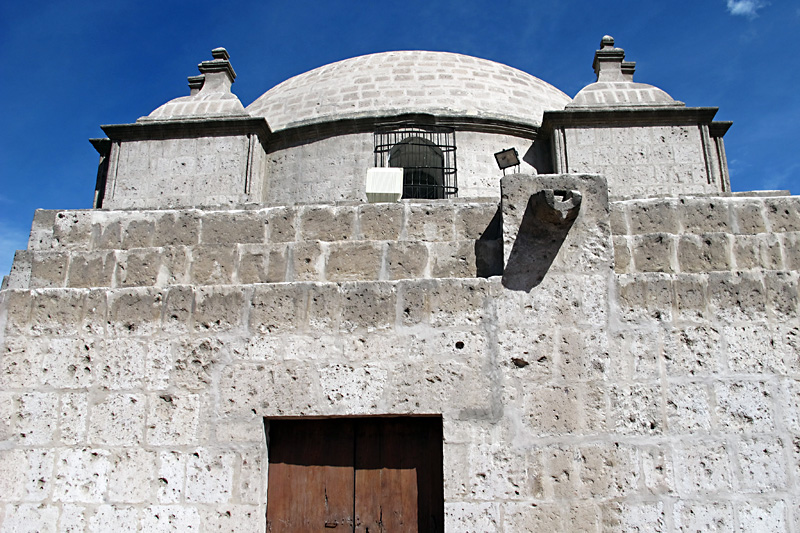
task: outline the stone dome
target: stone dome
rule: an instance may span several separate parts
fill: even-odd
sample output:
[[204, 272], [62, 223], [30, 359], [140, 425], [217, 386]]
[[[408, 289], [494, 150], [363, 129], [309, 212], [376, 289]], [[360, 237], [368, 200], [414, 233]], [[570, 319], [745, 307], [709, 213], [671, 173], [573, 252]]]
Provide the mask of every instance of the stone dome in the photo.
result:
[[464, 117], [501, 120], [540, 127], [544, 110], [562, 110], [572, 100], [566, 94], [549, 84], [529, 74], [496, 62], [455, 53], [423, 51], [395, 51], [357, 57], [326, 65], [294, 77], [269, 90], [246, 108], [251, 116], [264, 116], [273, 131], [329, 121], [367, 117], [386, 117], [412, 113], [419, 113], [450, 117]]

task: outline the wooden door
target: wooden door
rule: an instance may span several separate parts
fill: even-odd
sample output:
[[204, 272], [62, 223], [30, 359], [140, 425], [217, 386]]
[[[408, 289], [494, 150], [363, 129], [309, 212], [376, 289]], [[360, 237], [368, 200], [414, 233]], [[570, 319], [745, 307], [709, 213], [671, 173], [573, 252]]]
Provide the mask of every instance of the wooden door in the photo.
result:
[[298, 420], [270, 422], [267, 530], [276, 533], [348, 531], [361, 533], [443, 532], [443, 487], [441, 418], [413, 418]]

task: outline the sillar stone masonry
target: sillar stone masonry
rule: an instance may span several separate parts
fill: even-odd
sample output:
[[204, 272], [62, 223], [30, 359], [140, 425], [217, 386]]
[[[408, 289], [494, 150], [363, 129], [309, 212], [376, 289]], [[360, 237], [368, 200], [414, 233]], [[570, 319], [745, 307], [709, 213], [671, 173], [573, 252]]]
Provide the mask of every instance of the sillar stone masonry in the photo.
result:
[[[93, 210], [37, 210], [27, 250], [18, 251], [0, 297], [0, 532], [521, 531], [679, 531], [800, 532], [800, 338], [798, 276], [800, 265], [800, 201], [785, 191], [731, 193], [723, 137], [731, 123], [713, 121], [717, 108], [688, 108], [658, 88], [633, 81], [634, 65], [607, 35], [592, 63], [598, 79], [572, 98], [528, 73], [482, 59], [441, 52], [388, 52], [349, 59], [302, 74], [275, 86], [246, 108], [230, 90], [236, 75], [224, 49], [215, 49], [190, 80], [191, 94], [171, 101], [132, 124], [102, 126], [108, 137], [91, 141], [101, 155]], [[395, 203], [366, 203], [365, 174], [374, 166], [403, 167], [406, 197]], [[492, 154], [514, 147], [520, 164], [500, 171]]]

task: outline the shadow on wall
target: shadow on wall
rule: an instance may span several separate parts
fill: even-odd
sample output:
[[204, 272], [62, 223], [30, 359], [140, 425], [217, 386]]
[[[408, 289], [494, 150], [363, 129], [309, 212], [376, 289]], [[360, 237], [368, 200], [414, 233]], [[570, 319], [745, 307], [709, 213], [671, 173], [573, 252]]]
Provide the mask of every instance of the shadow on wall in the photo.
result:
[[519, 230], [503, 271], [503, 286], [511, 290], [529, 291], [541, 283], [565, 240], [578, 214], [582, 195], [577, 191], [571, 191], [547, 189], [532, 195], [526, 207]]

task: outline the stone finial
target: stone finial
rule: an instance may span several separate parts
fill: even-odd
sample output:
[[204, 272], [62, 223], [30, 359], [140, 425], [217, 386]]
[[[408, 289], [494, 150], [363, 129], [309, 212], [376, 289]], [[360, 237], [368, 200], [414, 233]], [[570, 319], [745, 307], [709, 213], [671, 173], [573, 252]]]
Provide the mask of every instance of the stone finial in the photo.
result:
[[229, 55], [226, 49], [220, 47], [212, 50], [212, 56], [215, 59], [208, 61], [204, 61], [198, 65], [199, 71], [205, 75], [205, 82], [202, 89], [210, 88], [216, 90], [225, 87], [229, 90], [236, 77], [236, 74], [229, 60]]
[[636, 62], [623, 61], [621, 65], [621, 71], [625, 82], [626, 81], [632, 82], [634, 74]]
[[204, 84], [205, 77], [203, 74], [188, 77], [188, 83], [190, 90], [190, 96], [196, 95], [202, 88]]
[[606, 35], [601, 40], [600, 49], [596, 51], [593, 63], [593, 68], [597, 76], [597, 81], [600, 82], [626, 81], [622, 66], [625, 54], [623, 49], [615, 47], [613, 37]]

